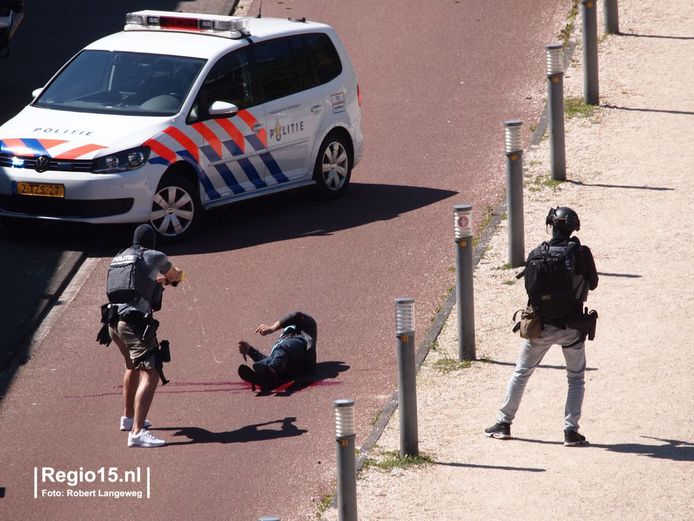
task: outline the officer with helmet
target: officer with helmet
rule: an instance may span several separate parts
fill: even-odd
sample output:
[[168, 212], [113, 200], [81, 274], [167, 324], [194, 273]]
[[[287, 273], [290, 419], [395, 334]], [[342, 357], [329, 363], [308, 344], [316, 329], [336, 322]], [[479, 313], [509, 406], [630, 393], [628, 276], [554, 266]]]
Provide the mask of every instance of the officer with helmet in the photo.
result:
[[156, 438], [147, 428], [151, 425], [146, 418], [153, 399], [160, 375], [159, 343], [156, 337], [157, 321], [153, 319], [153, 312], [160, 309], [163, 289], [161, 284], [172, 284], [176, 286], [182, 279], [183, 271], [173, 266], [165, 254], [155, 249], [156, 231], [148, 224], [141, 224], [134, 232], [132, 245], [114, 257], [109, 267], [107, 278], [107, 293], [110, 303], [101, 308], [107, 310], [102, 319], [107, 324], [110, 338], [119, 348], [125, 360], [126, 367], [123, 382], [124, 414], [121, 418], [120, 429], [128, 432], [128, 447], [157, 447], [165, 444], [164, 440]]
[[[586, 366], [585, 345], [586, 330], [582, 326], [592, 320], [593, 329], [597, 315], [584, 315], [583, 306], [589, 290], [595, 290], [598, 284], [598, 277], [592, 253], [572, 233], [580, 229], [580, 221], [576, 212], [568, 207], [551, 208], [546, 218], [546, 225], [552, 229], [552, 239], [531, 251], [526, 262], [525, 275], [530, 307], [539, 319], [538, 332], [525, 338], [513, 373], [508, 383], [505, 397], [497, 415], [497, 423], [485, 430], [485, 436], [501, 439], [511, 438], [510, 428], [520, 404], [525, 387], [530, 377], [551, 346], [556, 344], [561, 346], [566, 363], [568, 386], [565, 410], [564, 446], [588, 445], [585, 437], [578, 432], [584, 393], [584, 375]], [[571, 297], [556, 305], [553, 309], [533, 298], [529, 271], [536, 260], [541, 265], [551, 265], [551, 256], [562, 259], [555, 271], [561, 272], [561, 266], [571, 266]], [[552, 290], [544, 287], [546, 300], [550, 302], [553, 297]]]

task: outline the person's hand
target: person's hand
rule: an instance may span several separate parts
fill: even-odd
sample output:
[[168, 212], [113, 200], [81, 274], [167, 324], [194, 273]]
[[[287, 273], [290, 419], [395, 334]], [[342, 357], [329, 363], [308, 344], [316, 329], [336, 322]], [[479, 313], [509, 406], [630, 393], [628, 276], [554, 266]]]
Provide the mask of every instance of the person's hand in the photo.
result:
[[260, 324], [255, 331], [255, 333], [257, 333], [263, 336], [267, 335], [273, 332], [274, 330], [272, 327], [265, 324]]
[[185, 278], [185, 276], [183, 270], [177, 270], [177, 276], [176, 280], [170, 282], [173, 287], [177, 287]]
[[251, 346], [247, 342], [243, 341], [239, 341], [237, 345], [239, 351], [242, 355], [246, 355], [248, 352]]

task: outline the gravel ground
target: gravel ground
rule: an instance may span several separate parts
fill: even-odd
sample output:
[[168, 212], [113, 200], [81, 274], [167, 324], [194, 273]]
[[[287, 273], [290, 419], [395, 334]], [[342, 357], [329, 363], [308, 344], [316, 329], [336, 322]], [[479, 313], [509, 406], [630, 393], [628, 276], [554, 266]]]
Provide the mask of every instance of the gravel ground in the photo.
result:
[[[694, 157], [691, 135], [694, 125], [694, 3], [690, 0], [619, 0], [620, 35], [604, 36], [599, 43], [600, 104], [591, 115], [566, 120], [567, 183], [551, 184], [548, 138], [524, 152], [526, 253], [547, 236], [543, 221], [549, 208], [558, 205], [574, 207], [581, 219], [580, 239], [593, 250], [601, 281], [587, 304], [600, 312], [596, 340], [587, 344], [588, 366], [581, 432], [591, 441], [590, 447], [563, 447], [563, 416], [566, 385], [563, 356], [558, 348], [551, 349], [530, 381], [508, 442], [484, 437], [482, 430], [493, 423], [516, 357], [520, 339], [511, 332], [511, 315], [526, 302], [523, 285], [513, 277], [517, 270], [507, 269], [507, 227], [503, 218], [474, 275], [477, 361], [467, 368], [444, 371], [458, 355], [455, 309], [418, 374], [419, 452], [432, 460], [427, 464], [383, 470], [373, 465], [359, 473], [357, 485], [358, 511], [360, 520], [394, 520], [571, 519], [694, 520], [694, 423], [692, 419], [694, 363], [692, 353], [694, 294], [690, 262], [694, 251], [689, 215], [694, 205], [690, 182]], [[583, 97], [583, 85], [580, 13], [574, 38], [578, 44], [564, 79], [565, 100]], [[369, 456], [377, 462], [386, 453], [400, 450], [397, 411]], [[322, 519], [338, 520], [337, 509], [329, 507]], [[597, 2], [599, 29], [602, 33], [602, 2]]]

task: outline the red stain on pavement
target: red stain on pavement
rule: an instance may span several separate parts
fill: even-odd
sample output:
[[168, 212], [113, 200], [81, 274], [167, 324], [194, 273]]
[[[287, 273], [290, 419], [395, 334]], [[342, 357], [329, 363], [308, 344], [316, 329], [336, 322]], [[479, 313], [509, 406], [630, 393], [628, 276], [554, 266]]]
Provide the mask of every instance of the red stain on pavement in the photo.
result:
[[[251, 384], [244, 381], [230, 381], [228, 382], [171, 382], [165, 386], [159, 386], [157, 390], [157, 394], [209, 393], [207, 392], [230, 392], [235, 393], [252, 390]], [[298, 392], [311, 387], [339, 385], [339, 382], [332, 380], [318, 380], [318, 381], [307, 383], [299, 383], [299, 388], [293, 388], [297, 383], [293, 381], [287, 382], [275, 388], [270, 394], [277, 394], [287, 392]], [[67, 395], [63, 397], [69, 399], [92, 398], [96, 398], [110, 396], [121, 396], [123, 385], [118, 385], [113, 387], [114, 391], [99, 393], [79, 395]], [[172, 387], [187, 387], [187, 389], [172, 389]], [[207, 387], [219, 387], [212, 389]]]

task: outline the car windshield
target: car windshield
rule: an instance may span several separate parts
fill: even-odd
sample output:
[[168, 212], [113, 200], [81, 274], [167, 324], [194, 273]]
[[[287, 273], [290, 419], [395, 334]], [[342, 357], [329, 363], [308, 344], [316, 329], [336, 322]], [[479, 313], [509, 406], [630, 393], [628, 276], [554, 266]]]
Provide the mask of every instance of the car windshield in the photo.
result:
[[73, 59], [43, 91], [33, 105], [42, 108], [108, 114], [154, 116], [171, 116], [179, 111], [204, 63], [204, 59], [175, 56], [128, 52], [92, 50], [84, 50]]

